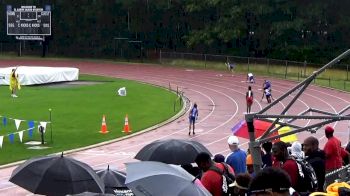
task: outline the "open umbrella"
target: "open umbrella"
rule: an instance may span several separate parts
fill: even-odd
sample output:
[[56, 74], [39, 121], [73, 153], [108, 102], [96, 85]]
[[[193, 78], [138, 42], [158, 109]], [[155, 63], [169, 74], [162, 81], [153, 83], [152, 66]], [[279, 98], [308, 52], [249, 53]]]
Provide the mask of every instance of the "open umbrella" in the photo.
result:
[[[240, 137], [244, 138], [249, 139], [249, 136], [247, 124], [245, 120], [242, 120], [238, 123], [231, 129], [234, 135]], [[260, 120], [254, 120], [255, 135], [257, 138], [263, 135], [270, 126], [272, 123]], [[276, 131], [273, 135], [278, 135]]]
[[[245, 120], [242, 120], [238, 123], [231, 129], [234, 135], [240, 137], [244, 138], [249, 139], [249, 136], [247, 124]], [[254, 120], [255, 135], [257, 138], [263, 135], [271, 125], [273, 123], [260, 120]], [[274, 140], [276, 141], [280, 140], [286, 142], [292, 142], [297, 140], [297, 136], [294, 134], [287, 136]], [[291, 131], [291, 128], [287, 126], [284, 126], [277, 131], [271, 134], [270, 136], [274, 136], [285, 133]], [[276, 124], [276, 127], [281, 126], [278, 124]]]
[[143, 161], [156, 161], [171, 164], [176, 164], [181, 165], [193, 163], [197, 155], [202, 152], [206, 152], [212, 155], [207, 148], [200, 143], [196, 141], [187, 140], [173, 139], [169, 139], [165, 140], [158, 140], [151, 143], [145, 146], [136, 154], [135, 159]]
[[105, 187], [105, 193], [110, 193], [120, 195], [125, 195], [132, 196], [133, 194], [131, 190], [127, 188], [126, 184], [125, 186], [126, 174], [123, 172], [122, 172], [110, 169], [108, 164], [108, 166], [106, 170], [100, 170], [96, 172], [97, 174], [101, 179], [104, 183]]
[[47, 156], [28, 160], [16, 168], [13, 172], [9, 181], [35, 194], [54, 195], [59, 195], [76, 194], [88, 191], [99, 193], [104, 193], [104, 185], [103, 183], [91, 167], [84, 163], [68, 157], [64, 157], [62, 152], [62, 156]]
[[84, 193], [74, 194], [74, 196], [116, 196], [114, 194], [104, 193], [100, 193], [86, 192], [82, 192]]
[[133, 192], [135, 195], [142, 196], [164, 196], [168, 195], [175, 196], [209, 196], [211, 195], [204, 187], [199, 185], [195, 182], [196, 178], [191, 175], [179, 166], [174, 165], [170, 165], [159, 162], [147, 161], [142, 161], [144, 162], [127, 163], [126, 166], [127, 171], [126, 184]]

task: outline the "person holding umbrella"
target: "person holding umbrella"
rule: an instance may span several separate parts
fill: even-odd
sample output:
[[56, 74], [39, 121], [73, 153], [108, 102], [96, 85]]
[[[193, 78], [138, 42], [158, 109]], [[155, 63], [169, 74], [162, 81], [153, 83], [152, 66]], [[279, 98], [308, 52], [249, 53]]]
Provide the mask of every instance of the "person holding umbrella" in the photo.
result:
[[192, 127], [192, 131], [194, 136], [195, 134], [195, 122], [198, 118], [198, 110], [197, 105], [195, 102], [194, 105], [192, 109], [190, 110], [189, 115], [189, 133], [187, 134], [191, 135], [191, 125]]
[[18, 67], [14, 68], [16, 69], [12, 69], [10, 77], [10, 85], [9, 87], [11, 91], [11, 97], [15, 97], [13, 98], [19, 97], [16, 94], [17, 89], [21, 90], [20, 89], [20, 84], [18, 80], [18, 73], [17, 75], [16, 71]]

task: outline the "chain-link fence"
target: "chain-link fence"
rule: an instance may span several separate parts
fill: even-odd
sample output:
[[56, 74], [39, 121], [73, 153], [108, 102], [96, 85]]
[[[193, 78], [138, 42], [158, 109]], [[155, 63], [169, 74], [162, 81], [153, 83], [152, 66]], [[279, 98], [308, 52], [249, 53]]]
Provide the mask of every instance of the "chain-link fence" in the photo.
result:
[[[237, 56], [219, 55], [191, 53], [165, 52], [161, 51], [159, 53], [159, 63], [165, 64], [190, 67], [218, 69], [222, 70], [227, 69], [226, 63], [234, 64], [234, 70], [238, 72], [245, 73], [251, 72], [258, 75], [270, 75], [277, 77], [300, 81], [304, 79], [324, 65], [320, 64], [317, 64], [305, 62], [301, 62], [285, 60], [263, 58], [241, 57]], [[314, 83], [324, 86], [350, 91], [350, 69], [349, 65], [343, 64], [338, 64], [335, 66], [331, 67], [317, 77], [314, 81]]]

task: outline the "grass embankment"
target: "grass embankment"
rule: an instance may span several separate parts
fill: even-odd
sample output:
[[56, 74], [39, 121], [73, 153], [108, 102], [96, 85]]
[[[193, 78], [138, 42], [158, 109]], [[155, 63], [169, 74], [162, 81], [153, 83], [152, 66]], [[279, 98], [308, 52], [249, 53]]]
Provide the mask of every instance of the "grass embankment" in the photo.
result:
[[[139, 131], [168, 119], [177, 113], [182, 108], [178, 103], [174, 112], [174, 102], [177, 98], [176, 94], [172, 93], [165, 89], [132, 81], [103, 77], [82, 75], [79, 80], [90, 81], [101, 81], [102, 83], [90, 85], [48, 86], [24, 86], [18, 93], [19, 98], [11, 98], [8, 86], [0, 86], [0, 92], [1, 108], [0, 115], [9, 118], [25, 120], [49, 121], [49, 108], [52, 108], [52, 137], [53, 141], [51, 141], [51, 125], [48, 123], [45, 138], [47, 144], [45, 145], [51, 148], [43, 150], [33, 150], [27, 149], [28, 145], [24, 144], [26, 142], [32, 140], [40, 141], [40, 136], [37, 130], [38, 122], [35, 123], [34, 135], [33, 139], [29, 138], [27, 130], [23, 135], [23, 143], [20, 142], [18, 134], [15, 134], [15, 139], [13, 144], [11, 144], [7, 135], [11, 133], [17, 132], [14, 120], [8, 119], [6, 127], [0, 120], [0, 136], [4, 136], [4, 142], [0, 152], [0, 164], [8, 163], [40, 155], [63, 151], [93, 144], [117, 138], [126, 135], [122, 133], [125, 115], [128, 114], [129, 119], [129, 123], [133, 132]], [[100, 134], [102, 116], [106, 114], [106, 120], [109, 134]], [[126, 87], [127, 91], [127, 97], [117, 96], [116, 90], [121, 87]], [[18, 131], [28, 129], [28, 121], [22, 121]]]
[[[244, 73], [251, 72], [258, 76], [266, 76], [279, 78], [292, 80], [297, 81], [301, 81], [311, 74], [315, 71], [321, 67], [307, 65], [304, 69], [303, 65], [288, 65], [286, 70], [286, 65], [278, 65], [256, 64], [255, 63], [249, 64], [238, 63], [233, 70], [237, 73]], [[336, 65], [331, 68], [326, 70], [317, 77], [313, 84], [321, 86], [329, 87], [350, 92], [350, 74], [346, 69], [346, 67], [341, 67]], [[176, 59], [178, 60], [168, 59], [162, 59], [162, 63], [166, 66], [177, 66], [191, 68], [204, 69], [223, 70], [221, 71], [228, 70], [224, 63], [225, 61], [220, 62], [210, 61], [190, 60]]]

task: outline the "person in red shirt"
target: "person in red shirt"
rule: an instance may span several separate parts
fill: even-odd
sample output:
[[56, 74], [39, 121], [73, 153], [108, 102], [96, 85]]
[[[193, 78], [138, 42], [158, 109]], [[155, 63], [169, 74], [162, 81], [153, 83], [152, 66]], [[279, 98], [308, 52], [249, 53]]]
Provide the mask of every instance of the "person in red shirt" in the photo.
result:
[[324, 147], [325, 157], [326, 155], [325, 165], [326, 173], [327, 173], [336, 169], [338, 169], [342, 167], [342, 153], [341, 142], [337, 138], [333, 136], [334, 130], [331, 126], [327, 126], [325, 129], [325, 135], [328, 139], [328, 140]]
[[[325, 159], [325, 167], [326, 173], [332, 172], [334, 170], [341, 168], [343, 164], [343, 157], [346, 152], [344, 153], [345, 150], [341, 147], [341, 143], [339, 139], [334, 136], [334, 130], [331, 126], [327, 126], [325, 129], [325, 135], [328, 139], [324, 147]], [[326, 185], [328, 185], [332, 183], [336, 180], [336, 175], [332, 175], [327, 178], [326, 179]]]
[[[213, 161], [208, 153], [203, 152], [198, 154], [195, 160], [196, 163], [200, 169], [204, 172], [201, 178], [201, 181], [204, 187], [214, 196], [222, 196], [223, 193], [222, 188], [223, 181], [222, 176], [217, 172], [209, 169], [214, 166], [224, 171], [224, 167], [223, 163], [216, 163]], [[233, 168], [228, 165], [227, 164], [229, 170], [233, 175], [234, 173]]]
[[296, 187], [299, 173], [297, 164], [295, 160], [289, 156], [287, 148], [287, 144], [281, 141], [279, 141], [274, 144], [272, 148], [273, 155], [275, 159], [274, 160], [273, 167], [278, 167], [286, 171], [289, 176], [291, 180], [291, 183], [293, 188]]

